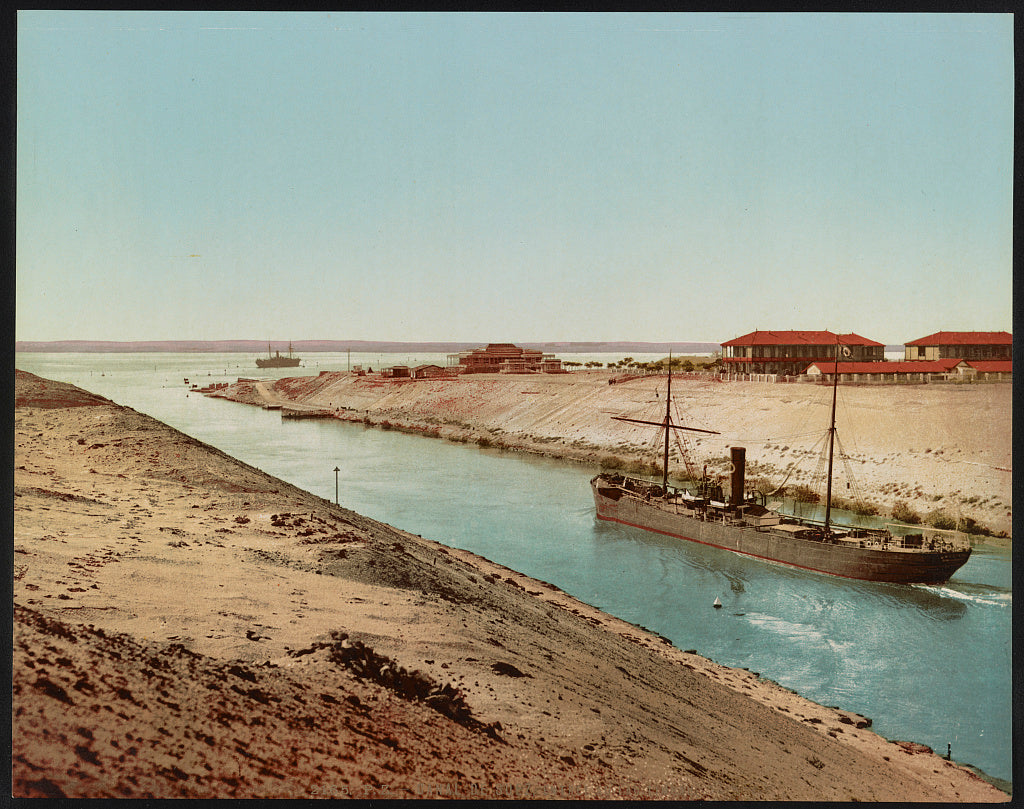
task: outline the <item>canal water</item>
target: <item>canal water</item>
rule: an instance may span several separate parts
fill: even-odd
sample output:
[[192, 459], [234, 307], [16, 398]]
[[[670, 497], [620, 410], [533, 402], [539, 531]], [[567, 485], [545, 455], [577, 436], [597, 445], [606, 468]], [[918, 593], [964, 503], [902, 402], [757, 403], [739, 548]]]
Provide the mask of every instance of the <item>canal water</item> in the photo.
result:
[[[723, 551], [596, 520], [588, 482], [594, 471], [578, 465], [334, 421], [282, 420], [279, 413], [190, 394], [184, 380], [202, 385], [247, 376], [283, 376], [345, 369], [348, 362], [378, 366], [379, 356], [315, 355], [316, 367], [257, 372], [250, 356], [235, 354], [17, 354], [15, 367], [77, 385], [144, 412], [261, 469], [333, 501], [336, 465], [342, 506], [455, 547], [463, 548], [560, 587], [578, 598], [724, 664], [751, 669], [821, 704], [838, 706], [872, 718], [874, 730], [887, 738], [918, 741], [945, 755], [949, 743], [954, 758], [1007, 781], [1011, 779], [1011, 553], [1007, 542], [978, 542], [968, 563], [943, 586], [905, 586], [854, 582], [764, 563]], [[445, 357], [383, 355], [384, 365], [443, 361]], [[711, 608], [717, 596], [724, 608]]]

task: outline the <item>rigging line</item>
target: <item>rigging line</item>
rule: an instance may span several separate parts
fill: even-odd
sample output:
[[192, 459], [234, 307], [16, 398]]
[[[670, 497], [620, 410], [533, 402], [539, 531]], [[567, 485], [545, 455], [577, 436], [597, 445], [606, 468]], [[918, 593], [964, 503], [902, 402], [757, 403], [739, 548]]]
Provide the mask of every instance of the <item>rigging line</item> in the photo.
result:
[[[852, 408], [848, 400], [847, 393], [840, 385], [839, 394], [839, 398], [844, 425], [853, 425]], [[851, 433], [851, 440], [854, 451], [859, 453], [860, 450], [856, 442], [856, 435]]]
[[[786, 476], [776, 489], [770, 492], [768, 496], [774, 495], [783, 490], [793, 473], [804, 461], [800, 458], [796, 458], [790, 462], [784, 471], [786, 471]], [[825, 447], [823, 446], [818, 455], [818, 463], [810, 479], [808, 488], [816, 490], [820, 484], [816, 485], [815, 481], [822, 476], [820, 472], [822, 463], [822, 458], [825, 452]], [[827, 437], [827, 433], [819, 436], [817, 442], [808, 450], [807, 454], [810, 455], [817, 451], [819, 444], [824, 444]]]
[[821, 430], [808, 431], [809, 432], [767, 437], [763, 438], [755, 438], [737, 435], [734, 440], [743, 441], [747, 443], [766, 443], [772, 441], [790, 440], [794, 438], [801, 438], [821, 434]]
[[853, 492], [855, 500], [860, 500], [858, 485], [850, 464], [851, 460], [841, 442], [837, 433], [835, 437], [837, 452], [842, 463], [846, 476], [847, 487]]
[[767, 493], [766, 496], [773, 496], [779, 493], [784, 489], [792, 474], [797, 469], [797, 461], [793, 460], [786, 469], [786, 475], [778, 486], [773, 490]]
[[827, 476], [828, 456], [828, 449], [827, 434], [818, 442], [822, 445], [818, 455], [817, 462], [809, 480], [808, 487], [818, 495], [821, 500], [820, 490], [824, 483]]

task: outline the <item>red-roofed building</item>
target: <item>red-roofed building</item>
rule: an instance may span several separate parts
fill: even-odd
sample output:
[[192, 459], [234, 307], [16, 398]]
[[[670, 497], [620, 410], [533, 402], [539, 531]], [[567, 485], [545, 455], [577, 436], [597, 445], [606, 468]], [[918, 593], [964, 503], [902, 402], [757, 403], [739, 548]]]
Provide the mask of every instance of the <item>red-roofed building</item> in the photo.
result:
[[[856, 383], [877, 382], [917, 382], [940, 381], [965, 382], [988, 381], [1012, 381], [1012, 361], [1006, 360], [963, 360], [956, 357], [937, 360], [865, 362], [838, 362], [839, 381]], [[837, 368], [833, 360], [811, 363], [805, 371], [805, 376], [831, 383]]]
[[905, 343], [905, 360], [934, 360], [952, 358], [958, 358], [968, 360], [1012, 360], [1012, 335], [1006, 332], [953, 332], [943, 331]]
[[884, 360], [884, 344], [853, 334], [836, 334], [829, 331], [762, 331], [758, 330], [723, 343], [723, 363], [730, 372], [748, 374], [774, 374], [797, 375], [804, 373], [810, 363], [836, 357], [837, 344], [840, 348], [840, 358], [853, 362], [879, 362]]
[[484, 347], [456, 354], [448, 354], [449, 366], [457, 367], [461, 373], [485, 373], [489, 372], [514, 373], [534, 373], [538, 372], [557, 373], [562, 372], [561, 361], [552, 354], [544, 353], [540, 350], [523, 348], [510, 343], [491, 343]]
[[1012, 360], [966, 360], [962, 363], [968, 367], [964, 370], [964, 375], [988, 381], [1012, 381]]
[[838, 372], [840, 382], [924, 382], [932, 380], [945, 380], [966, 375], [970, 370], [967, 363], [957, 358], [932, 361], [921, 361], [839, 362], [837, 367], [833, 359], [810, 364], [805, 371], [806, 376], [818, 377], [823, 381], [831, 382], [834, 374]]

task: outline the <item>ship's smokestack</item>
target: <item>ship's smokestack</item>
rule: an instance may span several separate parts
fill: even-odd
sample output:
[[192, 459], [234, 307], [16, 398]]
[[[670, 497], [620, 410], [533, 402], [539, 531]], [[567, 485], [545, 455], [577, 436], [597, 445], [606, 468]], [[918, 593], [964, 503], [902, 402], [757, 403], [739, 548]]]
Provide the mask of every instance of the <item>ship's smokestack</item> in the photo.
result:
[[733, 506], [738, 506], [742, 504], [744, 495], [745, 477], [745, 447], [730, 447], [731, 453], [732, 470], [731, 477], [731, 489], [730, 504]]

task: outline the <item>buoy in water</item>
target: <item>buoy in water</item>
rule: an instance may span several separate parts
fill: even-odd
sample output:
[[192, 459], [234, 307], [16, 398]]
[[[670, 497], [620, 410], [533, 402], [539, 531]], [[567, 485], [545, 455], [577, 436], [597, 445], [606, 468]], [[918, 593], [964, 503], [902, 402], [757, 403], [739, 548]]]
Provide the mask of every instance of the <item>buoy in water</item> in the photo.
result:
[[719, 609], [723, 606], [719, 598], [717, 597], [716, 596], [713, 606], [715, 609]]

